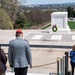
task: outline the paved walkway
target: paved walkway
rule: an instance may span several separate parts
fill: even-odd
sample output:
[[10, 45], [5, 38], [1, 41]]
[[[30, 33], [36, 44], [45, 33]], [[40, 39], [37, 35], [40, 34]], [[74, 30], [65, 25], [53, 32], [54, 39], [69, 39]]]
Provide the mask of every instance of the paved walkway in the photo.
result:
[[53, 42], [51, 41], [55, 42], [57, 41], [60, 42], [58, 41], [63, 42], [75, 42], [75, 34], [57, 34], [53, 33], [55, 34], [45, 33], [44, 34], [42, 33], [37, 34], [39, 33], [32, 33], [34, 34], [30, 34], [24, 38], [28, 39], [26, 40], [35, 41], [48, 41]]

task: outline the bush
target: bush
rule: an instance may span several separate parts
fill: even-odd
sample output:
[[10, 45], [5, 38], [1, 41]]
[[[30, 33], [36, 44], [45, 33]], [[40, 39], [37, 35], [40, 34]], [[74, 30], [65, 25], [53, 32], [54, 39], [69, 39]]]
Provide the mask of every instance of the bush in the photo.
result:
[[1, 8], [0, 9], [0, 29], [13, 29], [13, 26], [9, 16], [7, 12], [5, 12], [7, 11]]

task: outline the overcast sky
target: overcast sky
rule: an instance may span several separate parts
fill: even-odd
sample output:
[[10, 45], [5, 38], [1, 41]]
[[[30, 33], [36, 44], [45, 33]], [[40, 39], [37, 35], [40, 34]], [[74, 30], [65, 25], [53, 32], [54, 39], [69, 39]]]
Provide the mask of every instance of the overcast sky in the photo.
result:
[[75, 2], [75, 0], [18, 0], [21, 1], [22, 4], [51, 4], [64, 3], [68, 3]]

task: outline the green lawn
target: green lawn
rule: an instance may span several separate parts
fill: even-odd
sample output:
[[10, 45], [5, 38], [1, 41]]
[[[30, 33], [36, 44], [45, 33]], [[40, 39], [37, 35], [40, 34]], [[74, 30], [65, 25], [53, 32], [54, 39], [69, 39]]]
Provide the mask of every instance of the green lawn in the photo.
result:
[[[68, 21], [69, 28], [71, 29], [75, 29], [75, 21]], [[36, 23], [30, 23], [32, 24], [28, 23], [23, 26], [26, 28], [30, 28], [32, 26], [36, 25]], [[51, 24], [48, 25], [40, 29], [45, 29], [51, 26]]]
[[75, 29], [75, 21], [68, 21], [69, 28], [71, 29]]
[[40, 29], [45, 29], [51, 26], [51, 24], [48, 25]]
[[34, 26], [38, 24], [36, 23], [28, 23], [24, 24], [25, 29], [26, 28], [31, 28], [29, 27]]
[[[75, 21], [68, 21], [69, 28], [71, 29], [75, 29]], [[51, 26], [51, 24], [48, 25], [40, 29], [45, 29]]]

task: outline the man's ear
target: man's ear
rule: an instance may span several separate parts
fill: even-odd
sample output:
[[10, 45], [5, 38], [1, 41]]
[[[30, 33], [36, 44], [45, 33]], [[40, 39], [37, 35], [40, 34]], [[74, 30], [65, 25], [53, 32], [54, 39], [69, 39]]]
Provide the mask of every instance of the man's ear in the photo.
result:
[[22, 36], [23, 38], [23, 33]]

